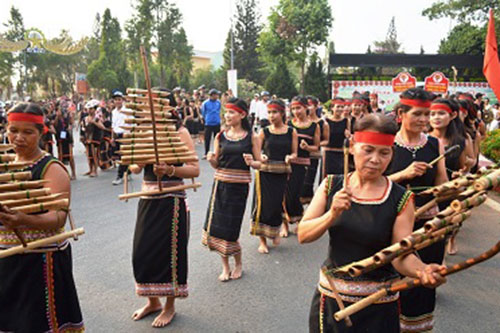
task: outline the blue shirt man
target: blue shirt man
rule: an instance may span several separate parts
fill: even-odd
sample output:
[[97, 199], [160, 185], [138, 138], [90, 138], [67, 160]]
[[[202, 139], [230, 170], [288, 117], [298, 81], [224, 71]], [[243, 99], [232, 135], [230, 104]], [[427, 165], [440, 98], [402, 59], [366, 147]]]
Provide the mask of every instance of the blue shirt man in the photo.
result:
[[207, 152], [209, 152], [212, 136], [215, 137], [219, 133], [220, 129], [220, 116], [221, 104], [218, 99], [219, 93], [216, 89], [212, 89], [209, 91], [210, 99], [206, 101], [202, 104], [201, 111], [205, 126], [205, 154], [202, 159], [206, 159]]

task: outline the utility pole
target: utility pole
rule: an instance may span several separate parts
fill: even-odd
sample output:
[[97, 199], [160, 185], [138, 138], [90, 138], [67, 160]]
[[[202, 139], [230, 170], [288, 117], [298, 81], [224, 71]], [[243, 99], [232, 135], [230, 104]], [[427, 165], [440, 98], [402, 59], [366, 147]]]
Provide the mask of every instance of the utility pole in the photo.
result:
[[230, 53], [231, 57], [230, 62], [230, 69], [233, 70], [234, 68], [234, 60], [233, 41], [234, 37], [233, 28], [233, 21], [232, 4], [232, 0], [229, 0], [230, 10], [230, 22], [231, 26], [230, 30], [231, 34], [231, 42], [230, 47], [231, 45]]

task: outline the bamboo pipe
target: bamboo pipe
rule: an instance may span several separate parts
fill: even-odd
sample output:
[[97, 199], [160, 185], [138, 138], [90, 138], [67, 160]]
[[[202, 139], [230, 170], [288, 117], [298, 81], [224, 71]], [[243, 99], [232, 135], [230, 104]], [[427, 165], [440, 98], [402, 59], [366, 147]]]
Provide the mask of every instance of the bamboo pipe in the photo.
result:
[[432, 220], [425, 223], [424, 227], [427, 232], [431, 232], [444, 227], [451, 224], [455, 224], [460, 223], [464, 221], [471, 216], [471, 212], [470, 210], [468, 211], [459, 213], [443, 218], [436, 218]]
[[472, 177], [468, 175], [469, 176], [464, 176], [457, 179], [453, 180], [454, 187], [458, 189], [462, 187], [469, 187], [476, 177]]
[[[129, 156], [148, 154], [154, 154], [154, 150], [152, 149], [129, 149], [125, 150], [121, 150], [116, 152], [117, 154], [124, 155], [131, 155]], [[189, 151], [188, 147], [187, 146], [183, 146], [181, 147], [173, 147], [167, 148], [159, 147], [159, 153], [168, 153], [172, 152], [172, 153]]]
[[[363, 309], [376, 302], [382, 298], [390, 294], [394, 294], [401, 291], [411, 289], [421, 285], [420, 279], [406, 278], [393, 284], [390, 287], [384, 288], [361, 300], [349, 306], [343, 310], [336, 312], [334, 315], [335, 320], [339, 321], [358, 312]], [[492, 247], [492, 248], [476, 257], [468, 259], [462, 262], [446, 268], [440, 272], [443, 277], [463, 270], [480, 263], [491, 258], [500, 252], [500, 241]]]
[[[69, 221], [72, 232], [74, 230], [76, 230], [76, 226], [74, 222], [73, 216], [70, 209], [69, 209], [67, 213], [67, 214]], [[78, 235], [75, 234], [73, 237], [73, 238], [75, 241], [78, 240]]]
[[21, 246], [17, 246], [12, 248], [0, 251], [0, 259], [10, 256], [24, 253], [29, 250], [33, 250], [50, 244], [58, 242], [63, 241], [69, 238], [84, 234], [84, 228], [80, 228], [74, 230], [65, 232], [57, 235], [27, 243], [26, 247]]
[[119, 200], [125, 200], [133, 198], [135, 198], [143, 196], [149, 196], [174, 192], [182, 191], [188, 189], [194, 188], [198, 188], [202, 186], [199, 182], [194, 184], [189, 184], [170, 187], [166, 188], [161, 191], [147, 191], [131, 193], [127, 194], [123, 194], [119, 196]]
[[[153, 144], [155, 140], [153, 139], [155, 138], [127, 138], [123, 139], [118, 139], [117, 141], [124, 144], [145, 143], [149, 143]], [[181, 142], [180, 138], [178, 137], [162, 137], [158, 138], [157, 136], [156, 140], [159, 142], [166, 143], [180, 143], [185, 146], [185, 143]]]
[[428, 164], [431, 166], [432, 166], [437, 163], [442, 159], [446, 157], [457, 150], [461, 148], [460, 147], [459, 145], [454, 145], [446, 150], [443, 154], [439, 156]]
[[28, 166], [29, 166], [29, 163], [23, 162], [13, 162], [11, 163], [4, 163], [0, 164], [0, 172], [5, 172], [13, 170], [19, 170]]
[[[185, 156], [183, 157], [161, 157], [159, 158], [160, 162], [163, 162], [167, 164], [179, 164], [193, 162], [199, 161], [197, 156]], [[157, 160], [153, 157], [149, 159], [144, 159], [138, 160], [134, 159], [122, 161], [121, 162], [128, 165], [129, 164], [155, 164]]]
[[10, 181], [19, 180], [27, 180], [31, 179], [32, 175], [30, 171], [27, 171], [23, 172], [12, 172], [0, 174], [0, 182]]
[[474, 195], [473, 196], [462, 201], [458, 200], [454, 200], [451, 204], [451, 208], [457, 212], [467, 209], [479, 206], [480, 205], [486, 201], [487, 197], [487, 196], [486, 192], [479, 192]]
[[[148, 103], [150, 99], [149, 100], [148, 94], [144, 94], [147, 96], [131, 95], [126, 95], [124, 100], [129, 101], [135, 103], [140, 102], [144, 103]], [[153, 97], [151, 96], [152, 101], [156, 104], [162, 105], [169, 106], [170, 100], [165, 98]]]
[[[127, 88], [126, 91], [127, 94], [133, 94], [140, 95], [144, 95], [149, 93], [148, 90], [144, 89], [132, 88]], [[154, 96], [163, 97], [167, 97], [171, 94], [167, 91], [151, 90], [151, 94]]]
[[[340, 310], [344, 310], [345, 308], [343, 301], [340, 296], [334, 282], [332, 278], [328, 273], [326, 267], [321, 268], [323, 274], [326, 278], [330, 289], [332, 291], [337, 304]], [[352, 327], [352, 322], [349, 316], [348, 315], [345, 319], [347, 328], [348, 327]]]
[[57, 194], [53, 194], [46, 196], [32, 198], [15, 200], [10, 200], [0, 201], [0, 204], [6, 206], [10, 208], [18, 206], [22, 206], [26, 205], [33, 204], [50, 201], [60, 198], [64, 195], [63, 193], [59, 193]]
[[[140, 138], [153, 137], [153, 133], [151, 132], [134, 132], [130, 133], [125, 133], [123, 134], [123, 138]], [[159, 137], [179, 137], [179, 133], [174, 131], [157, 131], [158, 138]]]
[[[120, 147], [120, 151], [133, 151], [141, 149], [151, 149], [152, 151], [153, 147], [152, 144], [142, 143], [143, 144], [138, 143], [140, 144], [125, 144]], [[184, 149], [184, 147], [187, 151], [187, 147], [184, 143], [180, 142], [180, 143], [173, 144], [167, 143], [158, 143], [158, 147], [160, 148], [167, 149]]]
[[0, 163], [11, 162], [15, 160], [16, 158], [16, 154], [0, 154]]
[[[125, 103], [125, 107], [129, 109], [141, 111], [150, 111], [150, 106], [146, 104], [142, 103]], [[154, 111], [158, 112], [170, 111], [174, 108], [168, 105], [162, 105], [154, 104], [153, 107]]]
[[495, 171], [487, 175], [480, 178], [474, 182], [473, 186], [476, 191], [481, 191], [496, 187], [500, 184], [500, 170], [495, 170]]
[[135, 124], [154, 123], [169, 123], [176, 122], [176, 120], [172, 119], [157, 119], [153, 120], [152, 118], [127, 118], [123, 121], [127, 124]]
[[416, 218], [423, 214], [437, 203], [437, 198], [434, 198], [422, 206], [418, 208], [415, 212], [415, 218]]
[[[122, 162], [126, 162], [130, 160], [134, 160], [138, 161], [143, 160], [147, 160], [155, 158], [155, 154], [146, 154], [144, 155], [123, 155], [121, 156], [121, 160]], [[174, 158], [190, 156], [195, 156], [194, 152], [188, 151], [186, 152], [172, 153], [168, 153], [160, 154], [158, 155], [160, 159], [163, 158]]]
[[34, 181], [18, 182], [12, 183], [0, 184], [0, 192], [10, 191], [15, 190], [23, 190], [40, 188], [40, 187], [49, 182], [46, 180], [38, 180]]
[[[122, 129], [133, 132], [136, 131], [152, 131], [152, 126], [150, 125], [137, 125], [133, 126], [128, 125], [124, 126], [120, 126]], [[177, 131], [175, 126], [174, 125], [156, 124], [156, 128], [161, 131]]]
[[[151, 112], [149, 111], [126, 110], [122, 110], [121, 113], [132, 116], [137, 117], [151, 118]], [[172, 113], [165, 111], [161, 111], [163, 112], [155, 112], [155, 116], [159, 118], [165, 118], [167, 119], [172, 117]], [[171, 109], [175, 109], [172, 106]]]
[[0, 144], [0, 152], [4, 152], [7, 151], [12, 150], [16, 147], [12, 144]]
[[63, 208], [67, 208], [69, 205], [69, 199], [62, 199], [58, 200], [33, 204], [22, 206], [13, 207], [10, 209], [27, 214], [38, 213], [49, 210], [58, 210]]
[[50, 194], [50, 189], [48, 188], [42, 188], [40, 189], [28, 190], [20, 191], [8, 192], [4, 193], [0, 193], [0, 201], [5, 200], [21, 199], [45, 196]]

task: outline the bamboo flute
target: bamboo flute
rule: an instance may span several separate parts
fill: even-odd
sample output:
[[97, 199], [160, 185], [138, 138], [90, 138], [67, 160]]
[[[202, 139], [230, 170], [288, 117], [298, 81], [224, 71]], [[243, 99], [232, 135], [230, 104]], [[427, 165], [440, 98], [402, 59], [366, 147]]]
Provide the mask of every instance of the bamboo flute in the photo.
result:
[[69, 206], [69, 200], [67, 199], [61, 199], [59, 200], [39, 203], [22, 206], [20, 206], [12, 207], [11, 209], [15, 211], [21, 212], [27, 214], [37, 213], [42, 212], [48, 210], [56, 210], [66, 208]]
[[74, 230], [65, 232], [57, 235], [27, 243], [26, 247], [21, 246], [17, 246], [12, 248], [0, 251], [0, 259], [10, 256], [24, 253], [29, 250], [34, 250], [41, 247], [57, 242], [63, 241], [69, 238], [84, 234], [84, 228], [80, 228]]
[[451, 224], [461, 223], [465, 220], [470, 217], [471, 213], [471, 211], [465, 211], [467, 212], [462, 212], [440, 219], [441, 218], [436, 218], [432, 220], [425, 223], [424, 227], [427, 232], [431, 232], [444, 227]]
[[11, 150], [13, 150], [15, 146], [11, 144], [0, 144], [0, 152], [5, 152]]
[[467, 209], [475, 207], [480, 205], [486, 201], [487, 197], [487, 196], [486, 192], [479, 192], [474, 195], [462, 201], [458, 200], [454, 200], [450, 205], [452, 209], [458, 212]]
[[23, 162], [15, 162], [11, 163], [4, 163], [0, 164], [0, 170], [1, 172], [5, 172], [13, 170], [19, 170], [27, 166], [29, 166], [29, 163]]
[[143, 196], [149, 196], [174, 192], [182, 191], [188, 189], [201, 187], [201, 183], [193, 183], [195, 184], [190, 184], [174, 186], [166, 188], [160, 191], [145, 191], [126, 194], [123, 194], [119, 196], [120, 201], [121, 200], [125, 200], [133, 198], [135, 198]]
[[0, 201], [5, 200], [21, 199], [37, 197], [45, 196], [50, 194], [50, 189], [46, 188], [39, 188], [41, 189], [28, 190], [20, 191], [16, 191], [4, 193], [0, 193]]
[[489, 189], [498, 186], [500, 183], [500, 170], [495, 170], [495, 171], [478, 179], [474, 182], [473, 186], [476, 191], [481, 191]]
[[12, 200], [0, 201], [0, 205], [1, 204], [8, 207], [24, 206], [25, 205], [44, 202], [51, 201], [60, 198], [63, 194], [64, 193], [60, 193], [56, 194], [53, 194], [46, 196], [31, 198], [26, 199]]
[[48, 182], [49, 181], [43, 180], [37, 180], [35, 181], [17, 182], [2, 184], [0, 184], [0, 192], [16, 190], [21, 190], [34, 189], [44, 187], [42, 186]]
[[32, 175], [30, 171], [27, 171], [23, 172], [11, 172], [0, 174], [0, 182], [12, 181], [19, 180], [30, 180], [32, 177]]
[[[336, 312], [334, 315], [335, 320], [339, 321], [346, 318], [346, 317], [354, 314], [374, 303], [386, 296], [402, 291], [414, 288], [421, 285], [420, 279], [406, 278], [397, 282], [386, 288], [384, 288], [376, 292], [360, 301], [349, 306], [343, 310]], [[491, 258], [500, 252], [500, 241], [490, 249], [476, 257], [468, 259], [464, 261], [446, 268], [439, 273], [443, 276], [450, 275], [464, 270]]]
[[[141, 94], [143, 95], [148, 93], [148, 90], [143, 89], [131, 88], [127, 88], [126, 90], [127, 94]], [[163, 91], [152, 90], [151, 93], [154, 95], [161, 97], [167, 97], [171, 94], [169, 92]]]

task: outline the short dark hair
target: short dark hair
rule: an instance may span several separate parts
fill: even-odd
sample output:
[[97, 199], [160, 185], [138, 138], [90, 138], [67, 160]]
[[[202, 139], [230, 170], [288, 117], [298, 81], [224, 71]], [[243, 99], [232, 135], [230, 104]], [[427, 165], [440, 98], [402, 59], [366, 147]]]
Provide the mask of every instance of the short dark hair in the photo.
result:
[[[8, 113], [23, 113], [35, 115], [40, 116], [44, 116], [44, 113], [42, 109], [38, 104], [32, 103], [19, 103], [11, 109]], [[38, 131], [39, 129], [40, 133], [43, 133], [44, 129], [44, 125], [42, 124], [34, 124]]]
[[[400, 95], [400, 99], [418, 100], [427, 101], [431, 101], [435, 99], [435, 95], [421, 88], [412, 88], [405, 91]], [[400, 109], [404, 112], [409, 112], [412, 108], [411, 106], [405, 105], [401, 103], [399, 103], [394, 107], [394, 111]]]
[[381, 114], [372, 113], [372, 114], [367, 115], [355, 122], [354, 132], [363, 131], [369, 130], [379, 132], [385, 134], [395, 135], [398, 131], [398, 127], [392, 118]]

